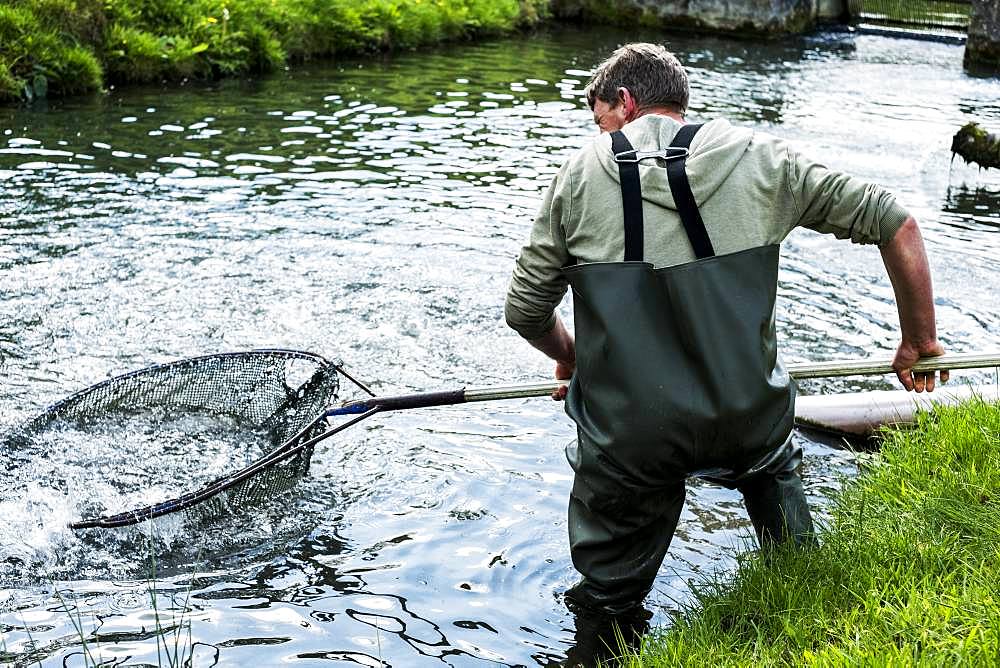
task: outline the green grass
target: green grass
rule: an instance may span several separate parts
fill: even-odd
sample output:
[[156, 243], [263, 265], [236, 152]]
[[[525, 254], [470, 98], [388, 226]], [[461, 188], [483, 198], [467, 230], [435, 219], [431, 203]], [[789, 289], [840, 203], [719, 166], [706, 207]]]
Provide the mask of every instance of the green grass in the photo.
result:
[[410, 48], [438, 42], [501, 33], [538, 23], [548, 11], [549, 0], [2, 0], [0, 7], [0, 101], [94, 92], [109, 84], [170, 81], [265, 72], [314, 57], [328, 57], [374, 50]]
[[944, 409], [923, 416], [911, 431], [888, 431], [879, 453], [867, 459], [861, 475], [844, 489], [835, 502], [830, 523], [820, 532], [821, 547], [806, 551], [785, 550], [768, 555], [746, 555], [731, 580], [706, 583], [697, 589], [696, 602], [671, 628], [648, 637], [640, 653], [628, 658], [628, 666], [986, 666], [1000, 660], [1000, 409], [981, 401]]

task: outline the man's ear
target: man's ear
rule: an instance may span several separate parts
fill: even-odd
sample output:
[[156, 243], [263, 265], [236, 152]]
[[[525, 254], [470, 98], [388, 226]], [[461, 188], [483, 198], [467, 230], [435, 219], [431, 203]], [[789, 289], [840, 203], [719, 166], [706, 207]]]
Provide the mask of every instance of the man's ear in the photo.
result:
[[618, 101], [622, 106], [626, 122], [631, 121], [637, 105], [634, 98], [629, 90], [625, 87], [619, 87], [617, 91]]

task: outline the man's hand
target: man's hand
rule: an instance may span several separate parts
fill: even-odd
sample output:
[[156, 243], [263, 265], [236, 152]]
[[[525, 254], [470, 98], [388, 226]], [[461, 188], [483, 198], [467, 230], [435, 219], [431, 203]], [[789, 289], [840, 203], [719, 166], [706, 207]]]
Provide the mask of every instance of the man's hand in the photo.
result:
[[[893, 367], [900, 382], [908, 391], [915, 391], [919, 393], [924, 391], [931, 392], [935, 389], [935, 371], [911, 372], [912, 366], [923, 357], [936, 357], [944, 354], [944, 348], [936, 340], [931, 343], [919, 347], [904, 341], [898, 347], [893, 363]], [[950, 371], [940, 370], [940, 379], [943, 383], [948, 381]]]
[[[575, 361], [569, 362], [557, 361], [555, 372], [555, 378], [558, 380], [570, 380], [575, 370]], [[568, 385], [561, 385], [552, 395], [553, 400], [564, 400], [568, 391]]]
[[[561, 380], [570, 379], [575, 370], [575, 343], [573, 338], [565, 328], [557, 315], [553, 328], [546, 334], [541, 337], [528, 341], [531, 345], [556, 361], [555, 378]], [[554, 400], [564, 400], [568, 387], [562, 386], [551, 395]]]

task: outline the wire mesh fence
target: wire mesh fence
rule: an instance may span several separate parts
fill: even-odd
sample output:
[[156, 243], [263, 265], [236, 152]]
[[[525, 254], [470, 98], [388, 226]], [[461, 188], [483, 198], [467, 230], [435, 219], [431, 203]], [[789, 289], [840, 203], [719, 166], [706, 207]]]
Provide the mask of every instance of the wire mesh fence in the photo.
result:
[[971, 0], [848, 0], [848, 10], [853, 22], [925, 30], [940, 29], [965, 32], [969, 28], [971, 8]]

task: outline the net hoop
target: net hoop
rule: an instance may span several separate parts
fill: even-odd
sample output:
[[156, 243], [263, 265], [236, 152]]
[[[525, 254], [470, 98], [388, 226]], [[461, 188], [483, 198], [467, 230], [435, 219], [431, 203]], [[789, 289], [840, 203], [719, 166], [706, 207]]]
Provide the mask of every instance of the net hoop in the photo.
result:
[[[21, 426], [14, 438], [29, 441], [59, 419], [81, 421], [117, 412], [128, 412], [163, 407], [183, 411], [201, 411], [231, 417], [255, 429], [264, 429], [272, 439], [272, 448], [249, 465], [218, 478], [197, 489], [159, 503], [129, 511], [71, 523], [71, 528], [114, 527], [130, 525], [180, 510], [197, 509], [199, 517], [214, 516], [229, 509], [262, 502], [295, 485], [308, 471], [314, 440], [328, 429], [323, 410], [336, 400], [342, 363], [332, 362], [314, 353], [284, 349], [260, 349], [248, 351], [212, 354], [178, 360], [125, 373], [80, 390], [55, 403]], [[303, 383], [290, 379], [290, 373], [304, 377]]]

